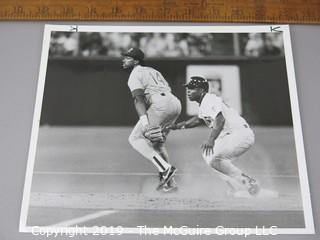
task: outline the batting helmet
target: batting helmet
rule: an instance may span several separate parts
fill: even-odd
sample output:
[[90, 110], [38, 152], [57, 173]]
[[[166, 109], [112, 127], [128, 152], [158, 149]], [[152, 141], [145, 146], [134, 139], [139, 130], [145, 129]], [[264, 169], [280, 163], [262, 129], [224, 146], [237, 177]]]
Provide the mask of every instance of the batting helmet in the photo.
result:
[[187, 88], [191, 89], [200, 88], [204, 89], [207, 93], [209, 89], [209, 85], [208, 82], [205, 78], [198, 76], [192, 76], [190, 81], [186, 84], [182, 85], [185, 86]]

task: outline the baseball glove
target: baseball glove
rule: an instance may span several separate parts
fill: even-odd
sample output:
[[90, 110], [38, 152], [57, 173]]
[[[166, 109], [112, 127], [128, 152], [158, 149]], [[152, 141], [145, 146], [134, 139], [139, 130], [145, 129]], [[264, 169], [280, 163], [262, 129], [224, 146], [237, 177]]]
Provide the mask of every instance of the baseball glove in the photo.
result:
[[164, 142], [165, 141], [165, 137], [160, 126], [156, 126], [158, 127], [151, 127], [147, 129], [144, 133], [145, 138], [149, 139], [152, 143], [160, 142]]

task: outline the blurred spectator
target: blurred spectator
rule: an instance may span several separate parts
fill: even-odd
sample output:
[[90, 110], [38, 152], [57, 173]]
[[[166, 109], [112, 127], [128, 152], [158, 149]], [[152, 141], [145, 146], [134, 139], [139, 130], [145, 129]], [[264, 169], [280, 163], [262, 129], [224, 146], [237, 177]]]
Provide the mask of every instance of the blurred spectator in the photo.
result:
[[52, 32], [50, 44], [49, 54], [52, 55], [59, 55], [60, 51], [61, 53], [63, 49], [61, 44], [58, 44], [58, 40], [61, 34], [60, 32]]
[[188, 34], [184, 33], [179, 33], [175, 35], [175, 41], [176, 41], [178, 45], [181, 50], [182, 54], [182, 56], [188, 56], [190, 55], [189, 48], [188, 44], [187, 39]]
[[52, 34], [51, 43], [51, 49], [50, 54], [64, 56], [75, 56], [78, 52], [78, 33], [62, 32], [55, 32]]
[[207, 56], [213, 55], [212, 54], [214, 43], [214, 38], [212, 34], [207, 34], [205, 33], [200, 36], [202, 41], [201, 40], [200, 50], [202, 54], [202, 55]]
[[106, 55], [108, 51], [107, 47], [105, 46], [103, 46], [103, 42], [101, 34], [97, 32], [92, 32], [94, 33], [85, 33], [80, 35], [81, 42], [80, 49], [81, 55], [86, 57], [91, 56], [97, 56]]
[[264, 41], [265, 46], [264, 55], [269, 56], [283, 55], [284, 53], [283, 37], [282, 33], [267, 33], [266, 32]]
[[166, 49], [165, 47], [163, 55], [166, 57], [179, 57], [184, 55], [183, 50], [180, 46], [178, 42], [177, 41], [177, 37], [176, 39], [175, 34], [171, 33], [167, 33], [165, 37], [166, 45]]
[[140, 41], [140, 45], [142, 49], [146, 54], [149, 57], [160, 57], [164, 56], [164, 51], [166, 50], [167, 46], [167, 42], [165, 38], [165, 34], [163, 33], [154, 33], [152, 34], [148, 34], [147, 38], [143, 39], [143, 41]]
[[275, 36], [277, 36], [273, 33], [266, 33], [264, 39], [264, 46], [263, 55], [266, 56], [276, 56], [281, 54], [281, 50], [280, 47], [277, 46], [275, 42], [276, 41]]
[[203, 44], [201, 36], [203, 35], [200, 33], [196, 33], [194, 34], [189, 34], [187, 38], [187, 42], [189, 47], [190, 54], [189, 55], [193, 57], [199, 57], [203, 56], [202, 52], [201, 51], [202, 46], [201, 45]]
[[135, 47], [139, 48], [139, 44], [140, 40], [144, 34], [142, 33], [131, 33], [130, 35], [131, 39], [132, 43], [131, 41], [131, 46], [134, 47]]
[[139, 46], [146, 54], [147, 48], [148, 47], [146, 47], [149, 42], [150, 42], [153, 37], [153, 33], [147, 33], [143, 34], [139, 40]]
[[[165, 57], [169, 58], [178, 57], [188, 57], [193, 58], [211, 56], [231, 56], [235, 54], [234, 45], [234, 39], [231, 33], [138, 33], [98, 32], [75, 33], [65, 32], [53, 32], [51, 37], [50, 48], [50, 56], [72, 56], [95, 57], [97, 56], [120, 57], [122, 52], [132, 47], [139, 47], [144, 51], [147, 57]], [[272, 56], [283, 55], [283, 44], [282, 33], [252, 33], [246, 34], [239, 34], [239, 43], [242, 54], [249, 57]]]
[[110, 45], [109, 46], [108, 56], [116, 57], [120, 57], [122, 52], [126, 51], [128, 49], [133, 46], [133, 42], [131, 38], [130, 33], [118, 33], [114, 32], [112, 33], [108, 33], [105, 37], [109, 38]]
[[248, 39], [249, 38], [245, 47], [245, 55], [251, 57], [258, 57], [262, 55], [264, 48], [264, 42], [261, 33], [249, 33], [248, 35]]

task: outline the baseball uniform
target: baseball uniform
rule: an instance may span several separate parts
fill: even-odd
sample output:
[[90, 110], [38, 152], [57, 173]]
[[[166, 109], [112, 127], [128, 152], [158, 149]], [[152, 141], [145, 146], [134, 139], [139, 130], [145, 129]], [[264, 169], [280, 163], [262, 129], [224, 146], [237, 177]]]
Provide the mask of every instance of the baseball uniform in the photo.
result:
[[224, 181], [230, 186], [233, 191], [237, 191], [246, 188], [250, 194], [254, 195], [260, 190], [256, 180], [243, 173], [241, 169], [232, 164], [232, 161], [247, 151], [254, 143], [254, 134], [245, 120], [233, 109], [224, 103], [222, 99], [214, 94], [207, 93], [200, 104], [198, 117], [204, 120], [204, 121], [209, 128], [214, 128], [215, 124], [215, 119], [220, 112], [225, 120], [223, 128], [215, 142], [212, 154], [207, 155], [203, 152], [202, 156], [206, 163], [213, 168]]
[[[145, 101], [147, 108], [147, 115], [150, 127], [159, 126], [164, 127], [175, 122], [181, 111], [181, 103], [171, 92], [171, 88], [160, 72], [150, 67], [136, 65], [129, 76], [128, 85], [131, 91], [131, 92], [137, 89], [142, 89], [144, 92]], [[153, 162], [160, 172], [164, 171], [169, 165], [161, 159], [167, 160], [167, 152], [163, 144], [158, 144], [155, 146], [143, 136], [145, 129], [139, 120], [129, 137], [129, 141], [133, 147], [145, 157], [149, 159]], [[160, 156], [155, 156], [154, 151], [156, 151]]]
[[218, 137], [215, 141], [214, 149], [214, 153], [209, 156], [204, 156], [205, 160], [209, 164], [217, 158], [221, 159], [225, 159], [232, 160], [245, 152], [253, 145], [254, 141], [254, 135], [248, 124], [235, 110], [224, 103], [222, 99], [214, 94], [207, 93], [204, 97], [200, 105], [198, 114], [199, 118], [203, 119], [206, 124], [209, 128], [213, 128], [215, 123], [214, 121], [217, 115], [221, 112], [225, 120], [224, 126], [221, 132]]
[[209, 138], [202, 146], [203, 150], [202, 157], [211, 168], [217, 172], [218, 176], [224, 180], [231, 188], [232, 192], [240, 192], [237, 190], [242, 190], [246, 189], [249, 194], [254, 195], [258, 193], [260, 188], [256, 180], [243, 173], [239, 168], [233, 165], [232, 161], [245, 152], [254, 144], [254, 135], [247, 122], [233, 109], [223, 102], [222, 98], [212, 93], [208, 93], [209, 86], [208, 82], [205, 78], [198, 76], [192, 76], [190, 82], [184, 85], [187, 89], [187, 95], [189, 100], [199, 102], [199, 108], [198, 117], [194, 117], [186, 121], [176, 124], [173, 129], [179, 129], [198, 126], [201, 122], [198, 120], [202, 119], [211, 130]]
[[[148, 108], [147, 110], [147, 114], [150, 126], [159, 126], [164, 127], [170, 124], [175, 122], [179, 115], [181, 111], [181, 105], [179, 100], [171, 93], [171, 89], [169, 85], [160, 72], [150, 67], [146, 67], [138, 65], [133, 69], [131, 73], [128, 81], [128, 85], [131, 91], [138, 89], [143, 89], [146, 103]], [[140, 132], [135, 132], [138, 134], [142, 134], [141, 130]]]

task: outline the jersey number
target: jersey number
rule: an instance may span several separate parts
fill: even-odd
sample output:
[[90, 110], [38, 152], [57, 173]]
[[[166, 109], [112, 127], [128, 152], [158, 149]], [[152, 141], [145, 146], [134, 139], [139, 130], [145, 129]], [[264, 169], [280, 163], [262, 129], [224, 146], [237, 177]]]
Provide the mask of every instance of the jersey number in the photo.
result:
[[151, 77], [157, 86], [158, 85], [167, 86], [167, 83], [163, 78], [157, 71], [155, 74], [149, 73]]

